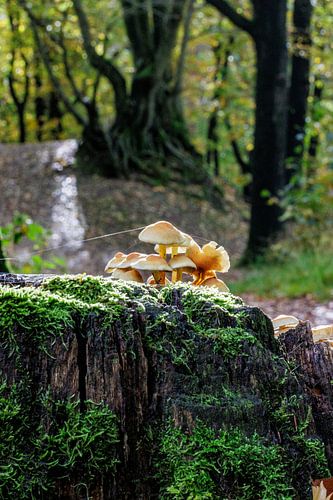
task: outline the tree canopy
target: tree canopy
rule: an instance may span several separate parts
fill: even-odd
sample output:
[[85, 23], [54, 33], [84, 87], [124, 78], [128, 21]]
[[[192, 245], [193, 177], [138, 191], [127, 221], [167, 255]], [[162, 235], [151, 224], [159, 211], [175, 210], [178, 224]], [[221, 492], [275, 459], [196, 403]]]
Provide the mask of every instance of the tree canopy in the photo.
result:
[[251, 259], [266, 246], [281, 226], [281, 195], [288, 186], [298, 184], [301, 178], [311, 178], [330, 163], [332, 115], [332, 73], [333, 7], [328, 0], [273, 0], [268, 3], [261, 0], [240, 0], [236, 3], [225, 0], [117, 0], [107, 1], [75, 0], [21, 1], [7, 0], [0, 8], [1, 43], [0, 92], [2, 104], [0, 112], [0, 140], [4, 142], [43, 140], [76, 137], [81, 140], [81, 159], [108, 176], [127, 177], [136, 171], [152, 177], [181, 178], [207, 184], [213, 178], [222, 185], [230, 183], [251, 202], [252, 212], [247, 258]]

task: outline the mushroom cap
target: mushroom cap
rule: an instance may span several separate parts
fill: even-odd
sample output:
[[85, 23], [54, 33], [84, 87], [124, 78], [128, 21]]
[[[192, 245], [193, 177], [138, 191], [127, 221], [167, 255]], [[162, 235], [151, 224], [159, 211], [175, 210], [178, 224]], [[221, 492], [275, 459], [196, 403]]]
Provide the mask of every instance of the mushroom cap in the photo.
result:
[[117, 252], [114, 256], [114, 257], [110, 259], [106, 266], [104, 270], [106, 272], [112, 273], [126, 257], [126, 256], [127, 255], [122, 252]]
[[204, 245], [201, 250], [200, 246], [199, 246], [193, 239], [187, 250], [186, 255], [193, 260], [197, 266], [197, 268], [203, 271], [213, 270], [221, 272], [227, 272], [230, 267], [230, 262], [228, 254], [226, 250], [222, 246], [218, 246], [216, 242], [212, 241]]
[[295, 327], [298, 325], [299, 321], [295, 316], [287, 315], [280, 315], [272, 319], [273, 326], [275, 330], [278, 329], [290, 329]]
[[112, 275], [113, 280], [114, 279], [120, 279], [124, 281], [133, 281], [141, 283], [145, 282], [144, 281], [138, 270], [132, 269], [126, 271], [123, 269], [115, 269]]
[[225, 292], [229, 292], [229, 289], [225, 283], [221, 280], [217, 278], [212, 277], [203, 281], [200, 286], [216, 287], [221, 291]]
[[189, 236], [184, 234], [169, 222], [165, 221], [159, 221], [155, 223], [150, 225], [149, 225], [139, 233], [139, 240], [144, 242], [156, 244], [170, 245], [189, 246]]
[[320, 325], [312, 328], [313, 341], [318, 342], [329, 340], [333, 335], [333, 324], [328, 324], [330, 325]]
[[188, 257], [184, 255], [180, 254], [172, 258], [169, 262], [170, 267], [173, 269], [181, 269], [188, 270], [192, 271], [196, 269], [196, 264]]
[[123, 261], [121, 261], [117, 267], [120, 269], [122, 269], [131, 268], [134, 263], [138, 260], [146, 256], [146, 254], [141, 253], [137, 252], [133, 252], [129, 254], [128, 254]]
[[134, 263], [133, 262], [132, 267], [135, 269], [141, 270], [158, 271], [172, 271], [172, 269], [168, 264], [166, 260], [158, 255], [152, 254], [150, 254], [138, 260]]

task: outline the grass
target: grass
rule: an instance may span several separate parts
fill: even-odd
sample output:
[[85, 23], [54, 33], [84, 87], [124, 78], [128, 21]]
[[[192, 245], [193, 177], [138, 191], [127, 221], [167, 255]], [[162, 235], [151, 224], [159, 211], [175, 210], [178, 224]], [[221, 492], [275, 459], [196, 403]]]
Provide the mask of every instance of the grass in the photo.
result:
[[241, 295], [244, 293], [251, 293], [268, 298], [286, 297], [293, 298], [309, 295], [313, 296], [319, 300], [327, 300], [333, 297], [333, 251], [328, 251], [327, 253], [319, 252], [302, 251], [280, 261], [272, 260], [262, 261], [246, 269], [242, 277], [236, 282], [228, 283], [232, 292], [237, 295]]

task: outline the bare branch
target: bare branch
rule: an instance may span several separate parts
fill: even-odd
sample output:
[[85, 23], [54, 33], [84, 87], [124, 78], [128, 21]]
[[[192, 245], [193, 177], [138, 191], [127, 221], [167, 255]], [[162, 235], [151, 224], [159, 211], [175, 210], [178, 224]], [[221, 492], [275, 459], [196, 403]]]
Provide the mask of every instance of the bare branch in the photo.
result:
[[227, 0], [207, 0], [207, 3], [217, 8], [221, 14], [225, 16], [234, 24], [239, 28], [248, 33], [253, 37], [255, 37], [255, 24], [253, 20], [251, 20], [240, 14], [239, 14], [235, 8], [231, 6]]
[[100, 55], [96, 51], [92, 43], [90, 32], [90, 29], [87, 17], [82, 6], [81, 0], [73, 0], [73, 3], [78, 19], [84, 46], [88, 58], [92, 66], [96, 69], [108, 79], [112, 85], [115, 93], [115, 104], [117, 111], [120, 116], [127, 104], [127, 100], [126, 83], [124, 78], [119, 71], [111, 61]]
[[[42, 41], [39, 34], [38, 29], [33, 18], [31, 16], [30, 19], [33, 32], [37, 46], [55, 91], [58, 96], [62, 101], [69, 112], [74, 116], [78, 123], [85, 127], [86, 122], [77, 110], [74, 105], [69, 99], [63, 90], [60, 81], [55, 74], [52, 67], [51, 61], [48, 50], [46, 46]], [[29, 14], [29, 11], [26, 12]]]

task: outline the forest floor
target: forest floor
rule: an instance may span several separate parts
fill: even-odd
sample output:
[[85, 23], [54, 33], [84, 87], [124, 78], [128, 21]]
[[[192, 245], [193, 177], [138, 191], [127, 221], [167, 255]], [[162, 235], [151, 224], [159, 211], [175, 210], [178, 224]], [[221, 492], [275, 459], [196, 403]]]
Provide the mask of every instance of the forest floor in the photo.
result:
[[[169, 220], [184, 231], [192, 235], [200, 244], [213, 239], [226, 248], [231, 258], [231, 270], [225, 278], [227, 284], [241, 277], [243, 271], [235, 268], [246, 244], [248, 209], [242, 199], [236, 198], [234, 193], [226, 187], [223, 202], [223, 209], [214, 206], [202, 196], [202, 186], [171, 184], [167, 186], [146, 184], [138, 180], [127, 181], [101, 178], [97, 175], [89, 176], [81, 174], [74, 166], [74, 157], [77, 145], [75, 141], [64, 141], [22, 145], [0, 144], [0, 222], [2, 226], [12, 219], [15, 212], [26, 213], [36, 222], [52, 231], [50, 246], [59, 248], [50, 253], [65, 258], [68, 273], [103, 274], [105, 263], [117, 251], [153, 251], [137, 241], [138, 230], [85, 243], [80, 240], [115, 232], [141, 227], [161, 219]], [[302, 319], [309, 319], [314, 325], [333, 321], [333, 301], [319, 304], [310, 296], [294, 299], [284, 298], [270, 299], [259, 297], [254, 293], [242, 295], [246, 302], [260, 306], [271, 318], [278, 314], [293, 314]], [[10, 250], [11, 255], [24, 259], [31, 250], [31, 245], [23, 244]]]

